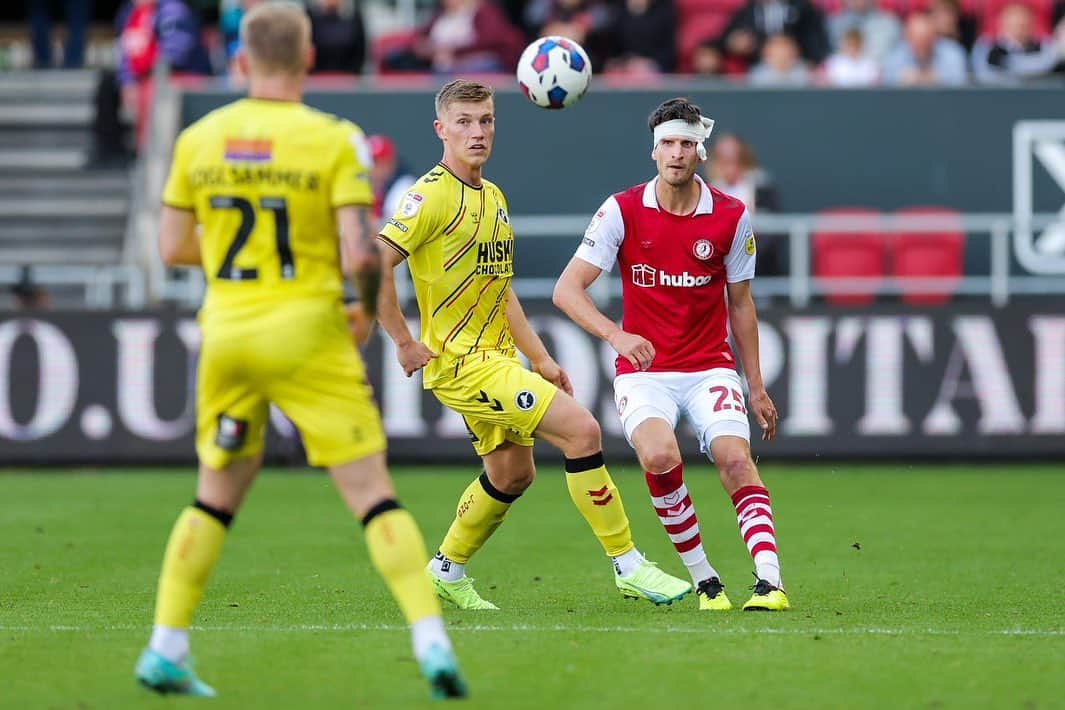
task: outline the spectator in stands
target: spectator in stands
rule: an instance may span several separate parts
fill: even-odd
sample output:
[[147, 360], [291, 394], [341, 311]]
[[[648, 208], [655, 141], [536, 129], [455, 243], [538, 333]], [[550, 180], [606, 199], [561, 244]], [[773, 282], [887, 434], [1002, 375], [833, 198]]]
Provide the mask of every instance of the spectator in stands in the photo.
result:
[[338, 72], [360, 74], [366, 57], [366, 34], [360, 8], [354, 0], [313, 0], [309, 8], [309, 14], [312, 26], [312, 40], [315, 50], [314, 72]]
[[980, 38], [973, 48], [973, 66], [976, 79], [982, 83], [995, 84], [1016, 84], [1025, 80], [1046, 77], [1053, 71], [1060, 59], [1057, 46], [1050, 38], [1040, 39], [1036, 36], [1032, 11], [1024, 4], [1014, 3], [1005, 6], [1001, 11], [999, 19], [999, 32], [996, 38]]
[[220, 10], [219, 27], [225, 54], [225, 73], [238, 84], [243, 84], [244, 80], [236, 58], [241, 46], [239, 31], [240, 24], [244, 15], [264, 0], [223, 0]]
[[416, 182], [417, 178], [398, 157], [394, 142], [388, 136], [376, 134], [368, 137], [373, 160], [373, 167], [371, 177], [375, 195], [375, 207], [374, 212], [379, 222], [396, 214], [401, 200], [405, 194]]
[[524, 17], [526, 25], [531, 28], [533, 36], [558, 35], [572, 39], [580, 44], [587, 52], [595, 70], [602, 68], [610, 50], [610, 33], [614, 24], [612, 8], [602, 0], [532, 0], [525, 6]]
[[[742, 201], [752, 216], [762, 213], [771, 213], [779, 210], [778, 192], [769, 173], [762, 168], [751, 145], [735, 134], [722, 134], [713, 144], [710, 159], [706, 164], [706, 179], [712, 186]], [[786, 239], [779, 235], [759, 233], [759, 250], [756, 268], [758, 274], [773, 276], [785, 273], [785, 258]]]
[[431, 71], [447, 74], [470, 72], [511, 72], [524, 45], [524, 38], [519, 30], [512, 25], [498, 5], [491, 0], [440, 0], [440, 7], [427, 24], [421, 28], [412, 47], [392, 54], [384, 59], [385, 66], [394, 71]]
[[121, 8], [116, 19], [119, 53], [118, 79], [122, 89], [123, 104], [129, 114], [137, 117], [138, 136], [143, 136], [143, 119], [146, 115], [150, 96], [150, 79], [155, 66], [161, 56], [175, 74], [210, 74], [211, 66], [206, 49], [202, 43], [198, 18], [182, 0], [131, 0]]
[[[34, 55], [34, 66], [39, 69], [48, 69], [54, 66], [53, 57], [52, 30], [56, 0], [28, 0], [31, 37]], [[66, 38], [64, 53], [63, 67], [69, 69], [80, 68], [83, 64], [87, 29], [92, 10], [92, 0], [65, 0]]]
[[724, 72], [725, 64], [723, 55], [716, 40], [707, 40], [696, 47], [692, 52], [691, 59], [693, 73], [703, 76], [719, 76]]
[[616, 15], [610, 32], [614, 43], [612, 57], [608, 64], [608, 70], [639, 74], [668, 73], [674, 71], [676, 64], [676, 11], [673, 0], [624, 0]]
[[958, 0], [932, 0], [929, 11], [938, 36], [954, 40], [960, 44], [966, 52], [971, 52], [978, 35], [978, 20], [970, 13], [963, 11]]
[[36, 310], [48, 308], [52, 302], [48, 293], [40, 284], [33, 281], [29, 267], [23, 266], [20, 271], [20, 280], [11, 287], [11, 292], [14, 298], [15, 307], [20, 310]]
[[938, 37], [930, 16], [926, 13], [912, 13], [906, 22], [904, 40], [895, 48], [885, 61], [882, 72], [886, 84], [903, 86], [964, 85], [967, 80], [967, 64], [965, 52], [955, 40]]
[[895, 15], [878, 9], [875, 0], [844, 0], [844, 9], [828, 19], [828, 27], [833, 46], [837, 51], [841, 50], [844, 36], [848, 31], [856, 29], [861, 32], [865, 53], [877, 63], [882, 62], [893, 48], [897, 45], [901, 35], [901, 24]]
[[800, 58], [798, 45], [791, 36], [783, 34], [769, 36], [763, 47], [762, 61], [748, 73], [748, 82], [751, 86], [766, 87], [802, 87], [811, 84], [810, 71]]
[[769, 212], [775, 211], [779, 208], [777, 191], [768, 172], [761, 167], [752, 146], [736, 134], [727, 133], [718, 137], [714, 143], [711, 153], [711, 160], [706, 163], [706, 173], [709, 183], [714, 187], [742, 201], [753, 216], [759, 210]]
[[734, 13], [722, 34], [719, 45], [727, 64], [744, 71], [757, 61], [761, 54], [763, 45], [768, 37], [778, 34], [788, 34], [797, 42], [803, 61], [819, 65], [829, 55], [829, 43], [823, 13], [807, 0], [750, 0]]
[[875, 85], [879, 79], [879, 69], [877, 63], [864, 52], [862, 31], [855, 27], [844, 32], [839, 44], [839, 50], [826, 61], [824, 68], [824, 78], [826, 83], [831, 86], [845, 88], [857, 88]]

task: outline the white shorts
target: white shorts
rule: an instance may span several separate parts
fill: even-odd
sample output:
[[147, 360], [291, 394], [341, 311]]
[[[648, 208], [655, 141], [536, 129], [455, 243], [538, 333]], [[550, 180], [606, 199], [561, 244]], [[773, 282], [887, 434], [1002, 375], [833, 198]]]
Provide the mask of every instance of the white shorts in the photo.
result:
[[662, 418], [675, 429], [681, 415], [685, 416], [695, 432], [703, 452], [710, 456], [710, 444], [717, 436], [736, 436], [750, 442], [750, 428], [742, 383], [736, 371], [728, 368], [717, 368], [696, 372], [639, 372], [617, 376], [614, 382], [615, 400], [627, 440], [632, 444], [632, 434], [640, 423], [650, 418]]

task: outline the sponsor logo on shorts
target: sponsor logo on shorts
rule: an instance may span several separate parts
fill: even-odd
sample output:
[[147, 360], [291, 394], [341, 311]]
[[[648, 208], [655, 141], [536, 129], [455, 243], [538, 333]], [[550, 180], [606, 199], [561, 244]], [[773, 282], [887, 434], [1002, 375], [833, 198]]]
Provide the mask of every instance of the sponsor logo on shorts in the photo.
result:
[[700, 239], [693, 244], [693, 252], [696, 257], [701, 260], [708, 260], [713, 256], [714, 250], [712, 243], [706, 239]]
[[236, 419], [223, 414], [219, 416], [215, 444], [220, 448], [226, 451], [233, 452], [238, 451], [243, 447], [247, 437], [248, 424], [246, 420]]
[[586, 245], [590, 247], [594, 247], [596, 243], [594, 240], [586, 236], [582, 240], [585, 245]]
[[623, 396], [618, 400], [617, 405], [619, 416], [623, 415], [628, 403], [628, 399], [627, 396]]
[[526, 390], [522, 390], [515, 396], [515, 404], [520, 410], [527, 411], [531, 409], [536, 404], [536, 398], [533, 392]]

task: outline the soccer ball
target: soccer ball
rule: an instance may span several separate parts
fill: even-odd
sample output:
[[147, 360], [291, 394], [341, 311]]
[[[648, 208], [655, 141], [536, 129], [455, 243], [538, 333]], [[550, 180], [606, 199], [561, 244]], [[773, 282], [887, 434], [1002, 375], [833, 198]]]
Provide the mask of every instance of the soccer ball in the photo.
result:
[[591, 77], [591, 66], [586, 53], [580, 45], [571, 39], [558, 36], [546, 36], [533, 41], [522, 53], [517, 66], [517, 80], [525, 96], [538, 106], [550, 109], [560, 109], [575, 105], [587, 91]]

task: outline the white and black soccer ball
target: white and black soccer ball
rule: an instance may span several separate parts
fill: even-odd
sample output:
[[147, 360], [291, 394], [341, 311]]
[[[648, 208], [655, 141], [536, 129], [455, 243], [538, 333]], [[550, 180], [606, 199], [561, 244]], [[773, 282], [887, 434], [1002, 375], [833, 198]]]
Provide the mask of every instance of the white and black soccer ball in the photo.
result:
[[573, 105], [578, 102], [588, 89], [592, 72], [587, 54], [577, 42], [560, 36], [546, 36], [535, 40], [524, 50], [518, 62], [516, 75], [519, 85], [525, 95], [537, 106], [550, 109], [562, 109]]

